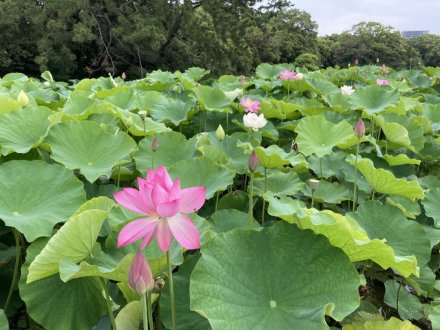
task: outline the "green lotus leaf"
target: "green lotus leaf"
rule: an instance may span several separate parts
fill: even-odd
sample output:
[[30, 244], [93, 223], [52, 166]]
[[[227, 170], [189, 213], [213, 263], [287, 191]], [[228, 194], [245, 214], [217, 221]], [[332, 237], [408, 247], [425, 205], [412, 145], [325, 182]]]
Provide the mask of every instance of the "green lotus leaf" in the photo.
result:
[[427, 216], [431, 217], [434, 221], [436, 227], [439, 228], [440, 226], [440, 188], [431, 188], [426, 195], [425, 199], [422, 202], [424, 208]]
[[27, 153], [30, 149], [39, 145], [44, 137], [47, 133], [49, 125], [48, 116], [53, 112], [46, 107], [29, 107], [25, 109], [19, 109], [15, 111], [0, 115], [0, 146], [2, 155], [6, 155], [12, 152], [23, 153]]
[[158, 134], [156, 136], [159, 146], [156, 152], [151, 151], [151, 145], [154, 139], [154, 136], [149, 136], [141, 141], [139, 144], [139, 151], [134, 157], [137, 169], [143, 174], [145, 175], [148, 168], [152, 168], [153, 164], [153, 156], [154, 158], [154, 167], [156, 168], [161, 165], [166, 167], [174, 165], [178, 161], [187, 159], [191, 159], [194, 157], [196, 150], [196, 140], [194, 139], [187, 140], [184, 135], [178, 132], [171, 131], [169, 132]]
[[402, 257], [395, 254], [393, 249], [382, 240], [374, 237], [370, 238], [365, 231], [357, 222], [350, 218], [333, 212], [328, 210], [320, 212], [316, 210], [308, 210], [304, 211], [299, 206], [296, 200], [278, 199], [273, 205], [273, 201], [269, 201], [268, 214], [278, 217], [290, 223], [296, 224], [303, 229], [311, 229], [317, 234], [321, 234], [327, 237], [332, 245], [341, 248], [350, 259], [353, 262], [365, 260], [371, 260], [379, 264], [382, 268], [387, 269], [391, 267], [406, 277], [412, 274], [418, 274], [417, 261], [414, 256], [408, 257]]
[[202, 108], [209, 111], [225, 111], [226, 108], [230, 106], [232, 102], [230, 100], [221, 89], [207, 86], [202, 86], [193, 90]]
[[[357, 162], [356, 167], [362, 174], [373, 189], [375, 191], [379, 193], [403, 196], [411, 200], [420, 199], [424, 199], [424, 192], [417, 181], [408, 181], [404, 179], [397, 179], [392, 172], [380, 168], [376, 169], [373, 163], [370, 159], [363, 159], [359, 158]], [[350, 157], [347, 161], [354, 166], [354, 159]]]
[[360, 205], [355, 213], [349, 213], [349, 216], [356, 220], [361, 227], [365, 230], [369, 238], [385, 239], [388, 245], [392, 247], [396, 255], [404, 257], [416, 256], [419, 268], [429, 262], [431, 254], [431, 247], [430, 242], [423, 228], [418, 222], [410, 221], [406, 218], [401, 210], [396, 207], [389, 205], [384, 205], [376, 201], [369, 201]]
[[130, 161], [130, 156], [136, 149], [136, 144], [125, 132], [119, 132], [112, 134], [96, 123], [90, 121], [72, 122], [59, 123], [52, 127], [45, 142], [49, 144], [52, 151], [51, 158], [70, 169], [79, 169], [89, 182], [94, 182], [99, 176], [103, 175], [110, 177], [112, 168], [118, 165]]
[[282, 221], [273, 226], [257, 231], [237, 229], [215, 237], [202, 246], [202, 255], [192, 273], [190, 287], [191, 309], [206, 317], [213, 329], [290, 329], [293, 323], [299, 329], [328, 329], [325, 320], [325, 315], [329, 315], [337, 320], [341, 320], [359, 306], [358, 288], [359, 284], [358, 274], [343, 252], [331, 246], [326, 238], [308, 231], [302, 231]]
[[[197, 253], [196, 255], [191, 255], [185, 259], [185, 262], [179, 268], [178, 272], [173, 276], [176, 308], [176, 330], [185, 330], [189, 329], [194, 330], [203, 330], [210, 329], [208, 321], [200, 315], [190, 310], [190, 276], [201, 254]], [[161, 295], [160, 303], [161, 319], [166, 328], [171, 329], [172, 327], [171, 312], [170, 304], [169, 289], [166, 283]]]
[[235, 173], [219, 166], [209, 159], [204, 157], [195, 158], [179, 161], [169, 168], [169, 172], [172, 177], [180, 179], [181, 188], [185, 188], [195, 186], [206, 186], [206, 200], [214, 196], [215, 192], [225, 190], [228, 186], [232, 184]]
[[417, 320], [423, 317], [423, 306], [417, 297], [413, 295], [406, 291], [405, 285], [398, 282], [394, 280], [389, 280], [384, 283], [385, 285], [385, 291], [384, 302], [389, 306], [397, 309], [399, 314], [401, 318], [406, 319], [413, 319]]
[[427, 265], [425, 265], [420, 268], [420, 272], [419, 277], [412, 275], [405, 279], [412, 287], [418, 295], [428, 296], [432, 296], [434, 293], [434, 287], [436, 279], [436, 276], [432, 269]]
[[115, 207], [117, 206], [117, 205], [114, 200], [104, 196], [100, 196], [91, 199], [87, 201], [82, 205], [78, 208], [72, 216], [73, 217], [85, 211], [95, 209], [104, 211], [109, 212]]
[[[301, 107], [297, 104], [289, 103], [279, 100], [273, 99], [269, 99], [270, 103], [273, 104], [274, 108], [277, 113], [279, 112], [282, 114], [278, 115], [282, 118], [277, 117], [275, 118], [284, 119], [296, 119], [300, 117], [301, 115], [300, 111], [299, 111]], [[264, 101], [262, 104], [262, 111], [265, 115], [266, 118], [271, 118], [266, 116], [266, 114], [264, 110]]]
[[[223, 209], [218, 211], [211, 215], [209, 222], [209, 224], [213, 231], [217, 233], [223, 233], [238, 228], [249, 228], [249, 217], [248, 213], [243, 212], [236, 209]], [[254, 221], [254, 227], [258, 228], [259, 226], [258, 222]]]
[[[350, 189], [345, 185], [335, 182], [320, 181], [319, 185], [314, 194], [315, 201], [321, 202], [325, 202], [329, 203], [338, 204], [345, 200], [349, 200], [352, 198]], [[304, 190], [304, 195], [311, 197], [312, 191], [308, 185]]]
[[49, 276], [58, 273], [59, 269], [59, 264], [64, 258], [76, 263], [84, 260], [90, 256], [94, 247], [103, 222], [107, 217], [108, 213], [104, 211], [95, 209], [85, 211], [71, 218], [55, 235], [51, 237], [48, 243], [36, 257], [29, 267], [29, 272], [26, 283], [30, 283]]
[[0, 115], [15, 111], [21, 108], [21, 106], [17, 101], [12, 98], [2, 95], [0, 95]]
[[351, 106], [356, 109], [361, 109], [366, 111], [369, 115], [373, 115], [384, 111], [388, 107], [396, 105], [400, 99], [400, 95], [398, 91], [393, 89], [387, 89], [380, 86], [372, 86], [362, 87], [358, 88], [356, 92], [351, 97]]
[[159, 70], [161, 69], [153, 71], [147, 75], [146, 79], [154, 83], [155, 82], [160, 82], [166, 84], [173, 84], [175, 76], [173, 73], [166, 71]]
[[10, 329], [7, 316], [6, 315], [2, 309], [0, 309], [0, 330], [8, 330]]
[[410, 149], [413, 149], [411, 145], [411, 141], [409, 137], [407, 129], [401, 125], [397, 123], [384, 123], [381, 127], [386, 137], [389, 141], [406, 147]]
[[185, 77], [191, 79], [195, 81], [199, 81], [200, 80], [204, 77], [210, 73], [210, 71], [203, 68], [197, 67], [191, 67], [186, 70], [185, 71], [183, 74]]
[[263, 64], [258, 65], [256, 69], [256, 76], [260, 78], [269, 80], [278, 78], [280, 73], [284, 70], [283, 66], [279, 65], [275, 65], [266, 63], [261, 63]]
[[246, 210], [248, 206], [248, 193], [243, 191], [232, 191], [234, 192], [227, 193], [222, 197], [220, 198], [218, 206], [218, 210], [225, 209], [235, 209], [241, 211]]
[[413, 201], [401, 196], [397, 196], [391, 195], [393, 196], [387, 196], [385, 201], [389, 204], [399, 208], [404, 214], [405, 216], [409, 218], [416, 219], [416, 215], [420, 215], [421, 211], [419, 204], [417, 201]]
[[0, 165], [0, 217], [7, 225], [15, 228], [23, 234], [29, 243], [39, 237], [51, 235], [52, 229], [55, 224], [64, 221], [84, 202], [86, 198], [82, 183], [74, 176], [72, 172], [57, 164], [50, 165], [42, 161], [29, 161], [13, 160]]
[[439, 131], [440, 129], [440, 104], [425, 104], [423, 108], [423, 115], [430, 121], [431, 129], [435, 131]]
[[433, 303], [432, 304], [432, 309], [428, 316], [428, 318], [431, 322], [433, 330], [434, 329], [440, 329], [440, 305]]
[[318, 95], [325, 95], [338, 92], [340, 91], [338, 87], [331, 82], [325, 78], [320, 78], [316, 77], [318, 78], [311, 78], [307, 79], [307, 82], [313, 89]]
[[273, 100], [265, 100], [261, 102], [261, 108], [260, 113], [263, 113], [265, 118], [268, 119], [272, 119], [274, 118], [282, 120], [286, 119], [286, 115], [282, 112], [281, 107], [281, 106], [277, 107], [274, 103], [275, 102], [285, 103], [286, 105], [289, 104], [281, 101]]
[[272, 192], [268, 192], [263, 195], [265, 201], [269, 202], [268, 210], [268, 214], [279, 217], [284, 219], [283, 216], [289, 217], [290, 215], [294, 215], [303, 208], [306, 208], [303, 202], [297, 199], [295, 199], [285, 196], [275, 196]]
[[[128, 277], [128, 271], [134, 259], [134, 255], [131, 254], [117, 257], [117, 259], [110, 256], [101, 251], [93, 252], [93, 260], [89, 261], [90, 262], [83, 261], [77, 264], [69, 258], [61, 260], [59, 264], [59, 274], [62, 281], [67, 282], [76, 278], [87, 277], [91, 276], [104, 278], [118, 282], [127, 281]], [[149, 260], [150, 266], [153, 270], [154, 261]]]
[[153, 106], [151, 110], [151, 115], [153, 119], [159, 122], [172, 122], [176, 127], [183, 121], [187, 120], [187, 116], [191, 108], [191, 104], [184, 102], [180, 100], [168, 100], [168, 101]]
[[326, 120], [324, 116], [319, 115], [317, 116], [312, 116], [301, 119], [296, 129], [298, 135], [296, 141], [298, 145], [298, 151], [307, 156], [315, 154], [319, 157], [323, 157], [324, 155], [331, 154], [333, 147], [353, 137], [354, 131], [349, 123], [344, 121], [338, 124], [334, 124]]
[[293, 195], [301, 191], [305, 188], [305, 184], [299, 177], [297, 173], [293, 172], [289, 172], [285, 173], [277, 170], [269, 170], [266, 181], [263, 176], [263, 178], [256, 178], [254, 182], [254, 193], [262, 197], [266, 192], [270, 191], [277, 196]]
[[414, 325], [408, 320], [403, 321], [392, 316], [389, 320], [385, 320], [369, 321], [362, 323], [357, 322], [349, 325], [344, 325], [342, 329], [345, 330], [375, 330], [379, 329], [384, 330], [420, 330], [420, 328]]
[[383, 157], [387, 162], [390, 166], [394, 166], [405, 165], [409, 164], [412, 165], [418, 165], [422, 162], [421, 161], [417, 159], [410, 158], [405, 154], [393, 155], [385, 154], [387, 155], [383, 155]]
[[70, 329], [91, 329], [106, 312], [106, 301], [103, 295], [103, 290], [102, 285], [99, 279], [92, 277], [76, 279], [65, 283], [60, 279], [58, 274], [52, 275], [41, 280], [26, 284], [26, 280], [29, 266], [47, 243], [47, 239], [38, 239], [26, 249], [26, 260], [21, 269], [21, 278], [19, 284], [20, 295], [26, 305], [26, 310], [30, 317], [37, 322], [47, 330]]
[[139, 330], [142, 320], [142, 310], [141, 305], [139, 300], [136, 300], [129, 303], [120, 310], [115, 318], [115, 322], [117, 329], [132, 330]]
[[255, 148], [255, 150], [259, 163], [264, 167], [268, 169], [275, 168], [282, 169], [285, 165], [289, 165], [296, 166], [305, 161], [303, 156], [293, 151], [292, 150], [289, 154], [275, 144], [273, 144], [266, 148], [260, 147]]

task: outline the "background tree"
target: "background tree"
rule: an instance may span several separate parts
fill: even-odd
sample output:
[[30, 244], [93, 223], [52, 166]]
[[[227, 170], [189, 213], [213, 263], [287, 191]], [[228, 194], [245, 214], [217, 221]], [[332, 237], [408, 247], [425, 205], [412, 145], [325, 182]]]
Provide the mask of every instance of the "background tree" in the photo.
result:
[[436, 67], [440, 66], [440, 35], [427, 34], [413, 39], [409, 39], [409, 43], [419, 52], [423, 65], [428, 66]]

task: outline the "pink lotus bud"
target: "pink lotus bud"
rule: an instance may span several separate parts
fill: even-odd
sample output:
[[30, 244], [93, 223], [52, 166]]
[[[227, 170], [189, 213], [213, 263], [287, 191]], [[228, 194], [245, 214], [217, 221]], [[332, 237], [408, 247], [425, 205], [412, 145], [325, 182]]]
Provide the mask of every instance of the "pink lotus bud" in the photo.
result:
[[259, 164], [259, 163], [255, 150], [254, 150], [249, 157], [248, 162], [249, 171], [254, 172]]
[[246, 79], [245, 76], [241, 75], [240, 74], [239, 80], [241, 85], [244, 85], [246, 83]]
[[154, 153], [155, 152], [157, 151], [159, 147], [159, 143], [158, 142], [157, 137], [155, 137], [152, 142], [151, 145], [151, 149]]
[[137, 253], [129, 270], [128, 279], [129, 284], [134, 291], [140, 294], [144, 294], [148, 291], [151, 291], [154, 287], [155, 282], [153, 278], [151, 269], [148, 263], [140, 250], [138, 250]]
[[365, 135], [365, 126], [363, 121], [360, 117], [355, 127], [355, 132], [356, 136], [360, 139], [361, 138]]

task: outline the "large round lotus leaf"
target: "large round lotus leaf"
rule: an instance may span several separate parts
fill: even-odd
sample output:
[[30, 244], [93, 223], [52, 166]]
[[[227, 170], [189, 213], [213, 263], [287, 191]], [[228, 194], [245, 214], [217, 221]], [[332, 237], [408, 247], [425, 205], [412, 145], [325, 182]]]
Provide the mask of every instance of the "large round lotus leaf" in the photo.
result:
[[410, 164], [414, 165], [418, 165], [422, 162], [421, 161], [417, 159], [410, 158], [405, 154], [393, 155], [385, 154], [387, 155], [383, 155], [383, 157], [387, 162], [390, 166], [396, 166]]
[[170, 167], [169, 172], [172, 177], [180, 179], [181, 188], [186, 188], [194, 186], [206, 186], [206, 200], [214, 196], [215, 192], [225, 190], [228, 186], [233, 184], [233, 180], [235, 173], [229, 170], [219, 166], [209, 159], [201, 157], [189, 159], [180, 161], [174, 164], [174, 166]]
[[[238, 228], [249, 228], [249, 217], [248, 213], [243, 212], [236, 209], [222, 209], [212, 214], [209, 220], [209, 224], [212, 230], [217, 233], [223, 233]], [[259, 227], [258, 222], [254, 221], [254, 227]]]
[[417, 222], [408, 220], [404, 215], [402, 211], [396, 207], [389, 205], [384, 205], [376, 201], [369, 201], [360, 205], [355, 213], [350, 213], [350, 216], [354, 218], [365, 231], [370, 238], [385, 239], [388, 245], [392, 247], [398, 256], [416, 256], [419, 267], [423, 266], [430, 260], [431, 252], [431, 247], [430, 242], [422, 226]]
[[254, 193], [262, 197], [266, 192], [270, 191], [277, 196], [289, 195], [293, 195], [300, 191], [304, 189], [305, 184], [299, 177], [297, 173], [293, 172], [289, 172], [285, 173], [277, 170], [268, 170], [266, 180], [264, 177], [260, 178], [256, 178], [254, 182]]
[[398, 91], [393, 89], [389, 89], [378, 86], [368, 86], [359, 88], [351, 97], [351, 106], [356, 109], [362, 109], [366, 111], [369, 115], [372, 115], [384, 111], [388, 107], [395, 105], [399, 102], [400, 96]]
[[413, 149], [411, 145], [411, 141], [409, 137], [407, 129], [403, 126], [397, 123], [384, 123], [381, 127], [387, 139], [391, 142], [404, 146], [408, 148]]
[[397, 309], [398, 307], [398, 312], [401, 318], [406, 319], [413, 319], [417, 320], [423, 317], [423, 312], [424, 308], [421, 302], [416, 296], [411, 294], [405, 289], [404, 285], [394, 280], [389, 280], [384, 283], [386, 291], [385, 290], [384, 302], [389, 306]]
[[292, 165], [293, 167], [305, 161], [303, 156], [293, 151], [287, 153], [277, 145], [273, 144], [266, 148], [260, 147], [255, 148], [255, 150], [259, 163], [263, 166], [267, 168], [277, 168], [282, 169], [286, 165]]
[[142, 317], [142, 310], [141, 305], [139, 300], [137, 300], [129, 303], [120, 310], [115, 318], [115, 322], [117, 329], [130, 330], [139, 330], [141, 325]]
[[[320, 181], [319, 185], [314, 194], [314, 200], [320, 202], [324, 202], [338, 204], [342, 201], [351, 199], [351, 192], [348, 187], [337, 182]], [[311, 197], [312, 192], [309, 186], [307, 186], [304, 191], [304, 195]]]
[[356, 271], [342, 251], [331, 246], [326, 238], [308, 231], [302, 231], [281, 221], [275, 225], [262, 231], [234, 230], [225, 234], [220, 234], [202, 246], [202, 256], [192, 272], [190, 288], [191, 308], [207, 318], [213, 329], [292, 329], [292, 324], [298, 329], [328, 329], [325, 320], [325, 314], [337, 320], [341, 320], [355, 310], [359, 305], [359, 298], [358, 294], [359, 278]]
[[1, 308], [0, 310], [0, 330], [6, 330], [10, 329], [9, 326], [8, 320], [3, 310]]
[[317, 78], [311, 78], [307, 79], [307, 82], [313, 89], [318, 95], [325, 95], [333, 93], [336, 93], [340, 91], [338, 87], [324, 77], [323, 78], [319, 77], [315, 77]]
[[207, 86], [201, 86], [201, 87], [194, 89], [194, 93], [195, 93], [198, 101], [203, 109], [211, 111], [221, 111], [228, 107], [232, 103], [229, 99], [221, 89]]
[[26, 260], [21, 269], [21, 278], [19, 284], [20, 295], [26, 305], [26, 310], [31, 318], [48, 330], [71, 329], [91, 329], [106, 311], [106, 302], [102, 292], [102, 285], [99, 279], [91, 277], [72, 280], [66, 283], [62, 282], [57, 274], [26, 285], [26, 281], [29, 265], [40, 252], [47, 242], [47, 239], [39, 239], [29, 246], [26, 251]]
[[377, 329], [384, 330], [420, 330], [420, 328], [414, 325], [408, 320], [403, 321], [392, 316], [389, 320], [382, 320], [366, 321], [365, 323], [361, 323], [357, 322], [352, 324], [344, 325], [342, 329], [345, 330], [379, 330]]
[[430, 189], [422, 203], [426, 213], [426, 215], [434, 219], [434, 222], [436, 227], [440, 227], [440, 188], [434, 188]]
[[307, 156], [315, 153], [319, 158], [332, 153], [332, 148], [338, 144], [343, 142], [353, 137], [354, 131], [352, 127], [349, 123], [344, 121], [337, 124], [327, 121], [324, 116], [319, 115], [317, 116], [312, 116], [301, 119], [296, 129], [298, 135], [296, 141], [298, 145], [298, 151]]
[[[397, 179], [392, 172], [381, 168], [377, 169], [374, 166], [373, 162], [369, 159], [364, 159], [358, 158], [357, 162], [355, 167], [358, 169], [373, 189], [375, 191], [379, 193], [402, 196], [412, 200], [424, 198], [424, 192], [417, 181], [408, 181], [404, 179]], [[354, 157], [347, 160], [350, 164], [355, 165]]]
[[43, 236], [50, 236], [54, 225], [65, 220], [84, 202], [86, 198], [82, 183], [74, 176], [72, 172], [57, 164], [50, 165], [42, 161], [22, 161], [18, 160], [4, 163], [0, 167], [0, 217], [7, 226], [14, 227], [23, 234], [29, 242]]
[[256, 76], [260, 78], [269, 80], [272, 79], [276, 79], [278, 78], [280, 73], [284, 70], [283, 66], [279, 65], [276, 65], [265, 63], [258, 65], [256, 69]]
[[48, 116], [53, 112], [46, 107], [30, 107], [25, 109], [19, 109], [15, 111], [0, 115], [0, 146], [2, 155], [6, 155], [12, 152], [23, 153], [27, 153], [32, 148], [38, 145], [46, 134], [49, 126]]
[[20, 104], [15, 100], [9, 97], [2, 95], [0, 95], [0, 115], [3, 114], [14, 111], [21, 108]]
[[433, 305], [432, 303], [432, 309], [428, 317], [428, 318], [431, 322], [433, 329], [440, 329], [440, 305], [438, 305], [434, 303]]
[[[176, 329], [183, 330], [206, 330], [210, 328], [208, 320], [196, 313], [190, 310], [190, 276], [201, 254], [197, 254], [195, 255], [190, 255], [185, 261], [174, 276], [174, 287], [176, 311]], [[161, 295], [160, 303], [161, 319], [167, 329], [171, 329], [172, 327], [171, 313], [169, 291], [167, 283], [166, 284]]]
[[385, 269], [387, 269], [391, 267], [406, 277], [412, 274], [418, 274], [417, 265], [417, 261], [414, 256], [406, 257], [397, 256], [393, 249], [382, 240], [374, 237], [370, 239], [358, 223], [349, 217], [327, 210], [320, 212], [316, 210], [312, 209], [304, 211], [304, 209], [297, 200], [285, 198], [276, 199], [266, 193], [265, 198], [269, 203], [268, 212], [270, 215], [278, 217], [290, 223], [294, 223], [303, 229], [311, 229], [317, 234], [321, 234], [327, 237], [332, 245], [341, 248], [349, 258], [353, 262], [371, 259]]
[[107, 218], [108, 212], [96, 209], [82, 212], [70, 219], [55, 235], [51, 237], [49, 241], [40, 253], [34, 260], [29, 267], [29, 272], [26, 284], [49, 276], [58, 273], [59, 269], [59, 264], [63, 259], [67, 259], [75, 263], [82, 261], [90, 257], [103, 222]]
[[[148, 168], [152, 168], [153, 164], [153, 154], [154, 156], [154, 169], [161, 165], [166, 167], [174, 165], [178, 161], [193, 158], [196, 150], [196, 140], [194, 139], [187, 140], [183, 134], [173, 131], [169, 132], [158, 134], [154, 137], [150, 136], [142, 140], [139, 144], [139, 151], [134, 157], [137, 169], [142, 173], [146, 174]], [[159, 147], [155, 153], [151, 150], [151, 144], [156, 136]]]
[[176, 127], [183, 121], [187, 119], [188, 112], [191, 110], [191, 104], [184, 102], [180, 100], [169, 100], [164, 102], [163, 102], [152, 107], [151, 111], [151, 115], [153, 119], [159, 122], [165, 122], [163, 123], [172, 122]]
[[89, 182], [94, 182], [99, 176], [103, 175], [110, 177], [111, 171], [114, 166], [130, 161], [130, 155], [136, 148], [136, 143], [124, 132], [119, 132], [112, 134], [98, 124], [90, 121], [72, 122], [59, 123], [52, 127], [45, 141], [50, 145], [52, 151], [51, 158], [62, 164], [69, 169], [79, 169]]

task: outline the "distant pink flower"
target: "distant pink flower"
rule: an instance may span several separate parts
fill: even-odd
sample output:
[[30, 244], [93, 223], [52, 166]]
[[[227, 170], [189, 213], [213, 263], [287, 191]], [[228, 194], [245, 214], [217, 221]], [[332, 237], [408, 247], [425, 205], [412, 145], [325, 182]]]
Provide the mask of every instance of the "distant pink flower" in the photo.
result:
[[387, 68], [385, 64], [382, 64], [381, 69], [382, 74], [387, 74], [389, 73], [389, 69]]
[[380, 86], [388, 86], [390, 84], [389, 80], [385, 79], [382, 79], [378, 78], [377, 80], [376, 78], [376, 83]]
[[203, 206], [206, 196], [206, 187], [193, 187], [185, 189], [180, 189], [180, 182], [178, 178], [173, 181], [164, 167], [160, 166], [156, 171], [149, 169], [147, 175], [147, 179], [138, 178], [138, 183], [139, 189], [129, 188], [125, 188], [121, 191], [114, 194], [115, 200], [124, 207], [132, 211], [149, 217], [144, 218], [132, 221], [123, 227], [118, 237], [118, 247], [122, 247], [143, 238], [141, 249], [145, 248], [152, 240], [156, 235], [158, 244], [163, 252], [168, 251], [174, 237], [180, 245], [187, 249], [196, 249], [200, 247], [200, 239], [198, 231], [191, 219], [184, 214], [195, 212]]
[[129, 270], [128, 279], [131, 288], [136, 292], [142, 295], [149, 291], [151, 291], [154, 287], [154, 281], [151, 269], [148, 263], [140, 250], [138, 250], [136, 255]]
[[245, 110], [245, 112], [249, 112], [258, 113], [258, 112], [260, 109], [260, 102], [258, 101], [253, 101], [251, 98], [247, 97], [241, 99], [240, 104]]
[[295, 71], [289, 70], [285, 69], [287, 70], [282, 71], [279, 76], [279, 79], [283, 81], [286, 80], [297, 80], [298, 78], [297, 73]]

